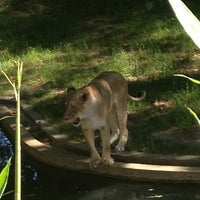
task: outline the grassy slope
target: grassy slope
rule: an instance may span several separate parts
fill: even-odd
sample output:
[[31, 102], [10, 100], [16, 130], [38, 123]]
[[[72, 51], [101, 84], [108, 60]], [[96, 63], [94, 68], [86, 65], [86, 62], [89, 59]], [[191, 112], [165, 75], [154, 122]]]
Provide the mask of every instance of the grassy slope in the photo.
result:
[[[182, 129], [189, 128], [195, 124], [194, 119], [189, 115], [184, 106], [186, 103], [199, 114], [199, 88], [186, 80], [173, 76], [174, 73], [184, 73], [199, 79], [200, 57], [199, 52], [180, 26], [174, 16], [167, 3], [163, 1], [145, 1], [119, 0], [105, 1], [74, 0], [44, 1], [30, 0], [25, 3], [18, 0], [0, 11], [0, 65], [9, 75], [14, 76], [16, 71], [12, 61], [19, 58], [24, 62], [24, 78], [23, 82], [24, 88], [23, 96], [55, 126], [64, 132], [68, 132], [69, 136], [73, 138], [79, 138], [80, 131], [66, 125], [62, 119], [64, 108], [64, 92], [67, 86], [73, 85], [79, 87], [91, 80], [97, 74], [105, 70], [116, 70], [122, 73], [129, 81], [129, 90], [131, 95], [137, 95], [140, 90], [146, 90], [148, 94], [145, 101], [134, 105], [129, 102], [129, 126], [130, 138], [127, 146], [128, 150], [137, 150], [157, 152], [163, 152], [167, 151], [177, 152], [177, 149], [169, 150], [164, 149], [155, 143], [151, 135], [156, 131], [171, 129]], [[1, 93], [5, 95], [9, 94], [9, 87], [3, 80], [0, 89]], [[195, 4], [189, 3], [190, 8], [195, 11]]]

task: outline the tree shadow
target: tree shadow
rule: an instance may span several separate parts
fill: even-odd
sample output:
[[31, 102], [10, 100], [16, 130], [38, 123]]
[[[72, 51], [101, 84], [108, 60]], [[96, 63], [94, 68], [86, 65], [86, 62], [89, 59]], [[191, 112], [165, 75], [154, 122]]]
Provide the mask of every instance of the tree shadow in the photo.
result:
[[152, 79], [148, 80], [148, 79], [143, 81], [129, 82], [129, 91], [131, 94], [131, 91], [139, 91], [144, 90], [147, 92], [147, 96], [145, 100], [146, 101], [149, 103], [150, 103], [154, 102], [162, 97], [167, 95], [169, 93], [174, 93], [174, 94], [182, 90], [182, 91], [186, 89], [188, 84], [186, 80], [184, 79], [178, 78], [174, 76], [167, 76], [165, 77], [159, 77], [159, 79]]

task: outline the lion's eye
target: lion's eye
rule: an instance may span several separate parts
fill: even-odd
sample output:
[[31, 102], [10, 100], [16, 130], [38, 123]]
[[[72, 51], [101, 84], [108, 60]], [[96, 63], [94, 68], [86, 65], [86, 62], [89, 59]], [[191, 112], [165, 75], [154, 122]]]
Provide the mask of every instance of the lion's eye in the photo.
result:
[[71, 105], [70, 104], [70, 109], [73, 111], [75, 111], [75, 106]]

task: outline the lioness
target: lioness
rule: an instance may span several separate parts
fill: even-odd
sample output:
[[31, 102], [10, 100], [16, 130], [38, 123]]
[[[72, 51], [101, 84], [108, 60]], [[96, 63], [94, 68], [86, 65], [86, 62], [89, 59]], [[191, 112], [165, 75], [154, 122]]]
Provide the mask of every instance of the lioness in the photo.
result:
[[[144, 91], [142, 96], [137, 98], [132, 96], [128, 95], [128, 87], [127, 82], [123, 76], [119, 72], [110, 71], [108, 72], [104, 72], [99, 75], [89, 83], [89, 84], [78, 89], [72, 88], [68, 89], [67, 93], [66, 102], [66, 111], [64, 117], [66, 121], [71, 122], [75, 126], [81, 125], [82, 130], [90, 151], [91, 156], [90, 157], [89, 166], [92, 168], [96, 168], [101, 161], [104, 165], [112, 165], [114, 161], [110, 154], [111, 153], [110, 144], [114, 142], [120, 134], [119, 142], [115, 148], [116, 151], [123, 151], [128, 138], [127, 121], [127, 99], [138, 102], [144, 99], [146, 95]], [[100, 133], [103, 147], [102, 152], [102, 159], [100, 156], [95, 147], [94, 134], [95, 129], [100, 131]], [[110, 138], [110, 130], [113, 132]]]

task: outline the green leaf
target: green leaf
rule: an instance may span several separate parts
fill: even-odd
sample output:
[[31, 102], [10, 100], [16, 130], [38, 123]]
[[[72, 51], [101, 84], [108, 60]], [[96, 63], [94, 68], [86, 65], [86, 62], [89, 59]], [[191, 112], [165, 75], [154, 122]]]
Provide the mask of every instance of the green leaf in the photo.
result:
[[187, 76], [182, 74], [176, 74], [173, 76], [183, 77], [188, 79], [193, 82], [193, 83], [200, 84], [200, 81]]
[[186, 32], [191, 38], [196, 45], [200, 48], [200, 23], [198, 19], [194, 15], [181, 0], [168, 0], [175, 13], [177, 18], [183, 27]]
[[8, 118], [12, 118], [14, 116], [3, 116], [5, 117], [1, 117], [0, 120], [0, 121]]
[[186, 106], [186, 107], [189, 111], [194, 117], [197, 121], [199, 126], [200, 126], [200, 120], [195, 112], [190, 108]]
[[0, 174], [0, 200], [2, 196], [6, 187], [8, 179], [10, 167], [11, 162], [11, 158], [10, 158], [7, 163], [6, 165], [2, 170]]

